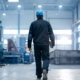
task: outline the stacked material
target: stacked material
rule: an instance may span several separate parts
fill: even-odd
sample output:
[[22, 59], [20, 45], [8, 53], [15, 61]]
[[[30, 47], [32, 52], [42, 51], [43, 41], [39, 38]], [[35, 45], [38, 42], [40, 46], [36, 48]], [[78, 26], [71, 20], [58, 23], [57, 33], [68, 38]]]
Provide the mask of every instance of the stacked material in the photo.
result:
[[[51, 62], [53, 62], [53, 64], [80, 64], [80, 51], [79, 50], [55, 50], [55, 51], [53, 51], [53, 53], [51, 53], [51, 58], [53, 58], [53, 60]], [[53, 54], [53, 55], [52, 54]]]

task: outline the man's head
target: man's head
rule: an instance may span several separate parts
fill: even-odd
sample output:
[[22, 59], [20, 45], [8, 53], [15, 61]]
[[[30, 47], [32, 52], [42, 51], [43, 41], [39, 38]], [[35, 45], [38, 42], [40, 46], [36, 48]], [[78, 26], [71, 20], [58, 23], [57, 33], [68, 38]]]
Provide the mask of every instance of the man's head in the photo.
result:
[[42, 19], [43, 17], [43, 11], [41, 10], [37, 10], [36, 13], [36, 15], [38, 19]]

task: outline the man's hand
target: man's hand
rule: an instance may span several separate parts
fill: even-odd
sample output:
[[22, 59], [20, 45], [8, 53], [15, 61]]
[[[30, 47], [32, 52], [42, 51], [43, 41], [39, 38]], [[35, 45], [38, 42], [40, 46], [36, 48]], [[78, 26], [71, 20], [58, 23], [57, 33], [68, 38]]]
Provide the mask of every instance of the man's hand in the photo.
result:
[[49, 42], [50, 47], [53, 48], [54, 46], [53, 47], [52, 42]]
[[32, 50], [30, 47], [29, 49], [30, 53]]

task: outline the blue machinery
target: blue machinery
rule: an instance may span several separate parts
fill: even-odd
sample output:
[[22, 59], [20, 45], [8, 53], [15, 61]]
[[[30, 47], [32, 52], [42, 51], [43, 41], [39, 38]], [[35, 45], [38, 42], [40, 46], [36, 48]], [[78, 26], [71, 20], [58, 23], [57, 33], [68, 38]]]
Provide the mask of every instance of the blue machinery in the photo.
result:
[[2, 21], [0, 21], [0, 66], [4, 66], [3, 62], [4, 58], [3, 60], [3, 52], [4, 54], [3, 50], [4, 52], [2, 40], [3, 33], [2, 35], [3, 32]]
[[5, 52], [4, 57], [4, 61], [7, 65], [9, 62], [9, 64], [22, 63], [32, 63], [33, 61], [33, 57], [32, 53], [29, 53], [29, 54], [24, 50], [26, 49], [25, 46], [26, 38], [24, 37], [19, 37], [18, 43], [19, 49], [17, 48], [12, 39], [8, 39], [8, 52]]
[[28, 53], [24, 52], [24, 59], [23, 57], [24, 61], [24, 65], [25, 63], [29, 63], [29, 64], [33, 62], [34, 61], [32, 52], [26, 52]]
[[8, 51], [4, 51], [3, 46], [2, 38], [3, 36], [3, 32], [2, 21], [0, 21], [0, 64], [2, 67], [3, 63], [9, 64], [22, 63], [32, 63], [33, 61], [33, 57], [32, 53], [28, 54], [29, 53], [25, 52], [26, 46], [25, 48], [26, 44], [25, 46], [26, 38], [24, 37], [19, 37], [18, 45], [19, 43], [18, 47], [19, 45], [19, 49], [18, 49], [12, 39], [8, 39]]

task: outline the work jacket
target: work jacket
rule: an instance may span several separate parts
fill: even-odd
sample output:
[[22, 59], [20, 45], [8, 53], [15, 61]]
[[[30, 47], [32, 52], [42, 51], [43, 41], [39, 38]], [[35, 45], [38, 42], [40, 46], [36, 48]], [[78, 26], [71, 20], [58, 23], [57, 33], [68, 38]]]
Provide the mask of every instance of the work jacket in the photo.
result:
[[51, 26], [49, 22], [45, 20], [41, 19], [37, 19], [37, 20], [31, 23], [28, 36], [28, 48], [31, 48], [31, 43], [33, 38], [34, 45], [49, 45], [49, 37], [51, 41], [53, 46], [55, 45], [55, 39], [53, 31]]

